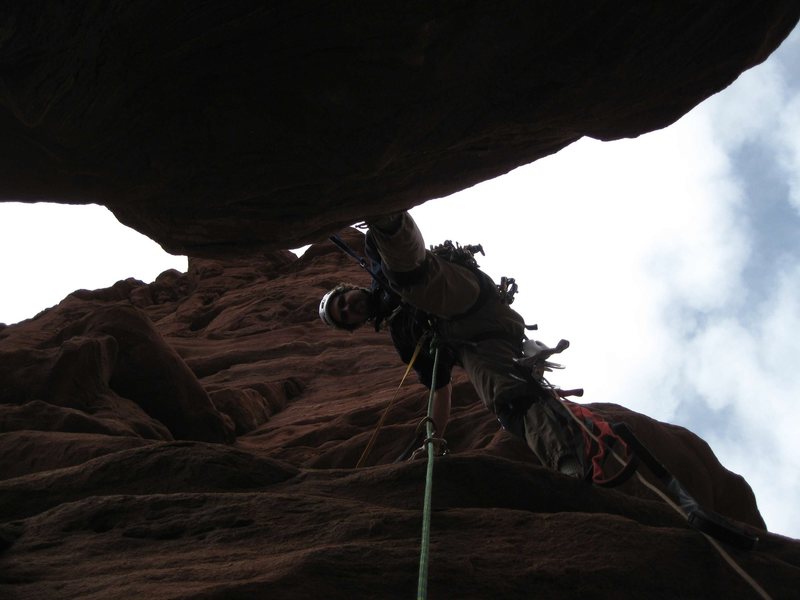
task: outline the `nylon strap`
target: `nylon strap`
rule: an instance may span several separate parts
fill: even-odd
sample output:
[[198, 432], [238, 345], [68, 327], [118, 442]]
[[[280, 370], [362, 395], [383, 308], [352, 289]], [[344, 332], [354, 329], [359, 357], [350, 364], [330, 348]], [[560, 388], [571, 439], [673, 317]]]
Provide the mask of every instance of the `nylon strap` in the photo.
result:
[[361, 267], [367, 269], [367, 262], [365, 258], [359, 255], [345, 242], [341, 239], [339, 235], [335, 234], [328, 238], [343, 251], [347, 254], [353, 258], [359, 263]]
[[359, 266], [368, 272], [374, 281], [383, 286], [390, 287], [387, 278], [380, 269], [370, 265], [366, 258], [360, 255], [336, 234], [329, 236], [329, 240], [344, 252], [358, 262]]
[[426, 337], [423, 335], [420, 339], [409, 362], [405, 372], [389, 403], [385, 409], [369, 441], [357, 463], [355, 468], [361, 468], [364, 464], [373, 448], [382, 427], [388, 414], [396, 399], [400, 389], [411, 370], [419, 354]]

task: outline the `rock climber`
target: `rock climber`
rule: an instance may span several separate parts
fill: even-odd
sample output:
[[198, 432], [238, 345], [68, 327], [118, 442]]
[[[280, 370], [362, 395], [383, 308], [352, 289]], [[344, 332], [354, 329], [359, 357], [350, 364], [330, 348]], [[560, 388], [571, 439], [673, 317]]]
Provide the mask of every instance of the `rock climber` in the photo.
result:
[[[400, 358], [408, 364], [419, 339], [428, 331], [434, 331], [441, 347], [434, 395], [433, 416], [437, 437], [442, 437], [449, 416], [451, 399], [450, 370], [457, 364], [464, 369], [482, 401], [506, 430], [524, 439], [543, 465], [573, 477], [584, 477], [584, 468], [565, 410], [529, 378], [521, 377], [514, 361], [522, 355], [525, 325], [521, 316], [509, 306], [490, 277], [478, 269], [454, 262], [427, 250], [417, 225], [407, 211], [370, 221], [366, 242], [367, 255], [378, 264], [381, 277], [370, 289], [349, 284], [340, 284], [325, 295], [320, 304], [320, 317], [328, 325], [351, 332], [371, 320], [378, 326], [385, 319]], [[414, 363], [415, 369], [425, 387], [431, 388], [434, 357], [423, 351]]]

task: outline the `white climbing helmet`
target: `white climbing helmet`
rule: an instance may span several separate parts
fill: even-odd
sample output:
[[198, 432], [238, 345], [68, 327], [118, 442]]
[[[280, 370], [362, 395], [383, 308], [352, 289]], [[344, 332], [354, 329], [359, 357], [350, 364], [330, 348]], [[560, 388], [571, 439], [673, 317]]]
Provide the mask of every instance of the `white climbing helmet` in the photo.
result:
[[326, 293], [322, 298], [319, 307], [319, 315], [321, 320], [328, 326], [336, 328], [342, 328], [331, 316], [329, 310], [330, 301], [337, 295], [343, 292], [340, 284]]
[[340, 283], [324, 295], [321, 300], [319, 307], [319, 315], [321, 320], [327, 325], [334, 328], [344, 330], [351, 331], [356, 327], [349, 327], [338, 322], [334, 319], [330, 313], [330, 304], [333, 299], [340, 294], [351, 290], [362, 289], [367, 291], [365, 288], [347, 283]]

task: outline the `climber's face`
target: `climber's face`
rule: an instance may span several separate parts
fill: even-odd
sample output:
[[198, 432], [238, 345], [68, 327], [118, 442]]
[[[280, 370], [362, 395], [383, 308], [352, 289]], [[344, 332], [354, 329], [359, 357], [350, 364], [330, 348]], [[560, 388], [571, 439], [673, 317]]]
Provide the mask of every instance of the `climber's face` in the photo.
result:
[[354, 328], [359, 326], [366, 322], [369, 317], [369, 293], [361, 289], [354, 289], [338, 294], [330, 300], [329, 313], [333, 320], [349, 328]]

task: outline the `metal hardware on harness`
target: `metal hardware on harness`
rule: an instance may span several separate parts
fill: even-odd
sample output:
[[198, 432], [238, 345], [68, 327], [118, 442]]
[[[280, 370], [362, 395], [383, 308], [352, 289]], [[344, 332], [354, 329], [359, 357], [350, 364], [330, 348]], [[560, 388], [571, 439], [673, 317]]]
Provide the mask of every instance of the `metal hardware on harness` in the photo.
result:
[[445, 439], [433, 437], [434, 438], [426, 438], [423, 444], [413, 452], [409, 460], [412, 461], [416, 460], [421, 457], [426, 450], [428, 442], [435, 442], [436, 449], [434, 451], [434, 455], [438, 457], [449, 455], [449, 450]]
[[447, 240], [438, 246], [430, 246], [431, 253], [454, 263], [463, 265], [470, 268], [478, 269], [479, 265], [473, 256], [478, 253], [485, 255], [482, 244], [460, 246], [456, 241], [455, 245], [451, 240]]
[[420, 430], [428, 424], [426, 423], [431, 423], [435, 434], [438, 430], [434, 419], [431, 416], [427, 415], [422, 418], [416, 428], [416, 433], [418, 434], [422, 431]]
[[515, 362], [522, 367], [530, 371], [531, 375], [537, 380], [542, 380], [546, 371], [551, 371], [554, 369], [563, 369], [562, 365], [548, 361], [553, 354], [559, 354], [569, 347], [569, 341], [561, 339], [553, 349], [540, 342], [535, 340], [527, 340], [523, 345], [523, 357], [514, 360]]
[[514, 278], [504, 277], [501, 278], [501, 283], [497, 286], [501, 301], [502, 302], [507, 305], [511, 305], [514, 301], [514, 297], [518, 290], [518, 286]]

